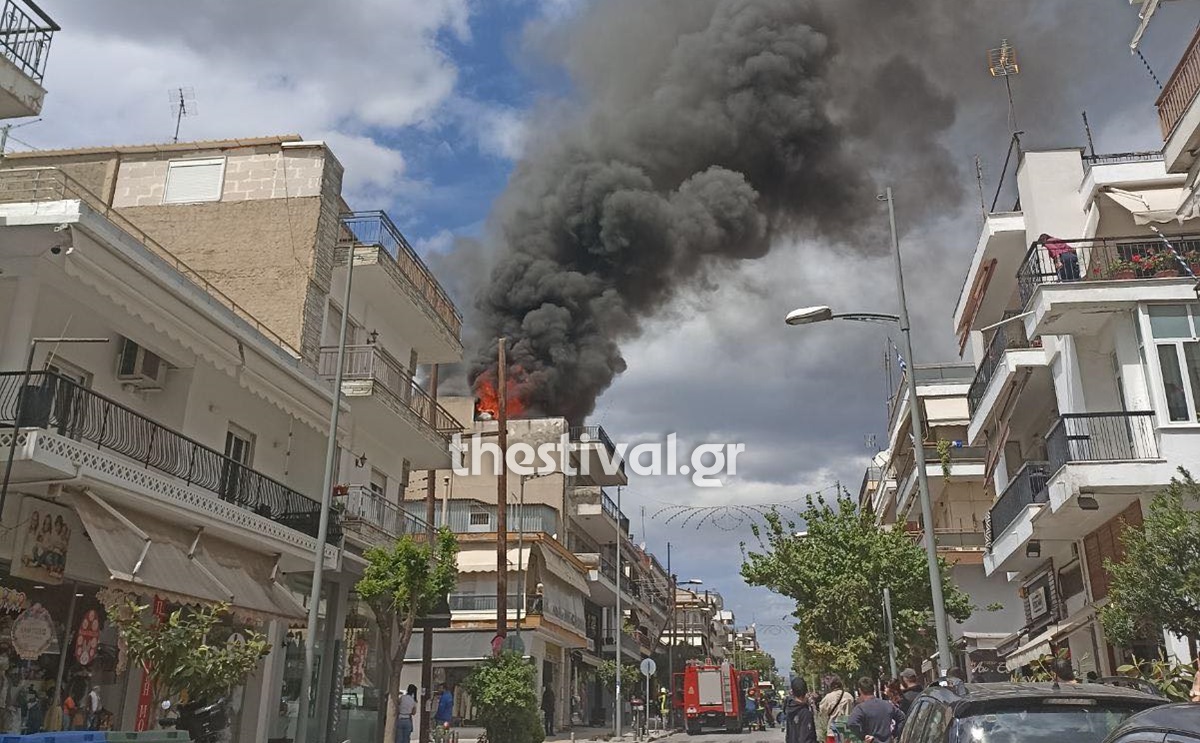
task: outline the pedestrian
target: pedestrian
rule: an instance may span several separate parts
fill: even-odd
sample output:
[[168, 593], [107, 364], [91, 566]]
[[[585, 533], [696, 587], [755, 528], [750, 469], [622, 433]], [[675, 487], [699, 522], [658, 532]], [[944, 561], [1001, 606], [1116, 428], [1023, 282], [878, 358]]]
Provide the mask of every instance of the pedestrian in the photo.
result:
[[1071, 281], [1080, 279], [1080, 269], [1078, 256], [1074, 247], [1062, 240], [1044, 233], [1039, 236], [1038, 242], [1044, 246], [1057, 271], [1060, 281]]
[[1200, 660], [1197, 663], [1197, 671], [1195, 675], [1190, 693], [1190, 701], [1200, 703]]
[[551, 688], [548, 684], [543, 691], [541, 707], [543, 713], [545, 736], [551, 736], [554, 732], [554, 728], [555, 696]]
[[791, 689], [792, 695], [784, 701], [782, 713], [785, 729], [785, 743], [817, 743], [817, 735], [813, 711], [808, 699], [808, 688], [804, 679], [798, 676], [791, 679]]
[[835, 723], [848, 715], [854, 700], [853, 695], [845, 690], [841, 678], [834, 674], [828, 681], [829, 692], [820, 700], [817, 709], [817, 732], [823, 735], [826, 743], [838, 743], [838, 734]]
[[670, 722], [670, 696], [667, 688], [661, 686], [659, 701], [659, 711], [663, 729], [666, 730]]
[[905, 714], [898, 706], [877, 697], [874, 692], [874, 681], [868, 677], [861, 677], [857, 683], [858, 703], [850, 713], [847, 723], [847, 728], [866, 743], [888, 743], [898, 737], [906, 718]]
[[916, 671], [912, 668], [906, 668], [901, 671], [900, 680], [902, 691], [901, 699], [898, 706], [905, 715], [909, 714], [913, 701], [925, 690]]
[[452, 721], [453, 714], [454, 694], [445, 683], [438, 685], [439, 693], [436, 712], [434, 718], [436, 722], [448, 728]]
[[417, 687], [411, 683], [407, 688], [406, 693], [399, 698], [397, 706], [396, 737], [396, 743], [410, 743], [413, 730], [413, 717], [418, 708], [417, 699]]
[[1069, 659], [1064, 657], [1056, 657], [1051, 664], [1051, 670], [1054, 684], [1079, 684]]

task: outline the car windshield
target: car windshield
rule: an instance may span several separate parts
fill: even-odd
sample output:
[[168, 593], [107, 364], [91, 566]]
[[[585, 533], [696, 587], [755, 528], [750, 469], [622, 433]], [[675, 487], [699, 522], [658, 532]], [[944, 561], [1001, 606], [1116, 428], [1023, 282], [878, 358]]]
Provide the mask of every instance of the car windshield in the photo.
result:
[[1093, 706], [1060, 706], [1015, 710], [999, 710], [955, 719], [950, 740], [956, 743], [1086, 743], [1101, 743], [1110, 731], [1125, 719], [1143, 708], [1128, 706], [1097, 705]]

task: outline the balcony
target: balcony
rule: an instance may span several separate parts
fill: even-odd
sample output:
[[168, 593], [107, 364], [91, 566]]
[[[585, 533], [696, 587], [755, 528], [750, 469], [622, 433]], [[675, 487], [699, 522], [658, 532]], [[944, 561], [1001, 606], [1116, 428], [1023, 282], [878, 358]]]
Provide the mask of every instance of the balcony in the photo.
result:
[[[494, 533], [497, 527], [496, 505], [471, 500], [451, 499], [445, 509], [445, 524], [454, 534], [477, 533]], [[541, 534], [553, 535], [559, 533], [557, 511], [550, 506], [538, 504], [510, 504], [507, 509], [507, 528], [510, 533]], [[406, 501], [402, 507], [414, 516], [420, 518], [425, 508], [423, 501]], [[439, 504], [435, 512], [435, 527], [443, 527], [443, 507]]]
[[597, 486], [576, 486], [571, 488], [570, 495], [572, 515], [584, 530], [594, 535], [602, 535], [614, 532], [619, 528], [622, 533], [629, 534], [629, 519], [618, 508], [610, 496]]
[[[155, 471], [185, 484], [187, 490], [197, 489], [222, 502], [313, 538], [317, 536], [321, 508], [318, 502], [249, 467], [67, 379], [46, 371], [32, 374], [29, 385], [20, 389], [23, 372], [0, 372], [0, 423], [10, 428], [20, 406], [19, 428], [35, 429], [47, 438], [46, 448], [60, 450], [78, 462], [84, 457], [81, 448], [91, 452], [110, 452], [126, 459], [131, 467], [97, 462], [94, 467], [108, 474], [129, 469], [129, 482], [119, 482], [122, 487], [131, 487], [137, 471]], [[14, 482], [62, 477], [46, 470], [58, 467], [36, 461], [36, 451], [42, 444], [33, 437], [26, 437], [25, 446], [31, 460], [19, 468], [14, 461]], [[335, 516], [329, 522], [328, 541], [334, 545], [342, 539], [340, 525]], [[220, 510], [208, 507], [192, 496], [187, 503], [215, 514]], [[254, 528], [252, 520], [243, 525]]]
[[1050, 471], [1050, 463], [1034, 461], [1026, 463], [1014, 476], [991, 508], [985, 525], [986, 545], [990, 552], [1001, 536], [1017, 519], [1028, 506], [1046, 503], [1048, 498], [1046, 487]]
[[1196, 33], [1173, 73], [1168, 80], [1156, 102], [1168, 168], [1169, 172], [1187, 172], [1195, 158], [1194, 152], [1200, 138], [1200, 106], [1196, 105], [1200, 90], [1200, 28]]
[[[346, 347], [345, 352], [342, 392], [346, 397], [371, 397], [380, 400], [382, 409], [365, 408], [355, 412], [365, 424], [387, 434], [415, 468], [448, 467], [449, 463], [448, 439], [451, 434], [462, 430], [462, 425], [417, 384], [409, 371], [380, 345], [365, 344]], [[333, 380], [336, 372], [337, 347], [321, 347], [318, 370], [322, 377]], [[405, 428], [396, 427], [394, 420], [398, 416], [410, 425]]]
[[1126, 411], [1128, 412], [1063, 414], [1046, 437], [1046, 444], [1049, 472], [1052, 476], [1068, 463], [1089, 462], [1117, 462], [1159, 459], [1153, 411]]
[[13, 118], [35, 116], [41, 112], [45, 93], [42, 83], [53, 34], [62, 29], [31, 0], [5, 0], [0, 16], [0, 74], [0, 118]]
[[627, 485], [628, 481], [624, 461], [618, 456], [615, 445], [601, 426], [576, 426], [570, 429], [570, 441], [577, 446], [575, 453], [576, 460], [575, 465], [581, 469], [581, 475], [590, 478], [594, 484], [604, 486]]
[[968, 394], [968, 405], [970, 412], [967, 441], [974, 444], [982, 443], [984, 431], [992, 427], [993, 420], [1002, 410], [1015, 411], [1010, 419], [1018, 422], [1029, 414], [1030, 409], [1041, 409], [1053, 402], [1053, 385], [1049, 369], [1048, 356], [1040, 341], [1030, 342], [1021, 321], [1013, 321], [999, 327], [989, 343]]
[[1010, 322], [997, 328], [984, 354], [968, 393], [968, 405], [971, 415], [975, 415], [983, 396], [1001, 363], [1007, 351], [1014, 349], [1026, 349], [1031, 347], [1023, 326], [1018, 322]]
[[404, 534], [424, 534], [427, 529], [423, 520], [406, 511], [380, 494], [363, 485], [335, 486], [333, 505], [340, 513], [343, 527], [348, 539], [352, 538], [369, 547], [389, 544]]
[[[634, 659], [643, 657], [643, 648], [649, 648], [649, 638], [640, 632], [628, 632], [622, 631], [620, 635], [621, 639], [621, 648], [624, 655]], [[608, 630], [603, 636], [603, 652], [611, 654], [616, 652], [616, 634]]]
[[458, 362], [462, 355], [461, 330], [462, 318], [448, 294], [385, 212], [379, 211], [345, 213], [341, 216], [340, 263], [353, 251], [355, 266], [355, 289], [377, 300], [378, 306], [388, 308], [386, 314], [393, 318], [398, 335], [410, 341], [422, 360], [431, 363]]

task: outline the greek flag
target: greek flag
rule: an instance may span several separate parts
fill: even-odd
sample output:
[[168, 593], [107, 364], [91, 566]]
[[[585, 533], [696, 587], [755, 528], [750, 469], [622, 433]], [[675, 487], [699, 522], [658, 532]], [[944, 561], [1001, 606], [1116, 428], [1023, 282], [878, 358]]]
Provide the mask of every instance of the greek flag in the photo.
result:
[[898, 347], [889, 339], [897, 358], [898, 367], [902, 373], [906, 373], [907, 365], [905, 360]]

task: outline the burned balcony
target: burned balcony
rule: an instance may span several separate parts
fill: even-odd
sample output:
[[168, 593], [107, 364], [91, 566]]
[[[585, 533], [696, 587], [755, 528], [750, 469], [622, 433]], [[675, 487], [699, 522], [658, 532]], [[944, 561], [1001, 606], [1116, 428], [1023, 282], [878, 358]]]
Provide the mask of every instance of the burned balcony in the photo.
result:
[[344, 264], [347, 255], [354, 254], [354, 289], [378, 298], [380, 307], [388, 307], [404, 337], [410, 340], [422, 359], [431, 363], [460, 362], [462, 350], [461, 335], [462, 318], [448, 294], [387, 214], [381, 211], [367, 211], [342, 214], [338, 262]]
[[42, 83], [53, 34], [61, 29], [33, 0], [5, 0], [0, 15], [0, 73], [0, 118], [12, 118], [34, 116], [41, 112], [45, 92]]
[[[135, 470], [153, 470], [177, 479], [187, 486], [209, 492], [210, 496], [307, 535], [317, 537], [321, 506], [316, 501], [222, 453], [197, 442], [71, 380], [50, 372], [32, 373], [29, 384], [21, 387], [23, 372], [0, 372], [0, 426], [11, 429], [17, 416], [17, 429], [31, 429], [55, 437], [64, 447], [84, 442], [88, 450], [114, 453], [134, 464]], [[327, 541], [336, 545], [341, 539], [340, 522], [331, 517]], [[122, 468], [105, 465], [108, 470], [116, 471]]]
[[[383, 411], [365, 407], [360, 414], [366, 424], [378, 429], [393, 432], [401, 451], [411, 452], [409, 459], [414, 468], [428, 465], [443, 466], [449, 463], [448, 436], [462, 430], [462, 425], [416, 383], [410, 371], [381, 346], [376, 344], [346, 346], [345, 352], [342, 393], [348, 397], [372, 397], [379, 400]], [[338, 347], [321, 347], [318, 370], [322, 377], [331, 380], [335, 377]], [[403, 431], [394, 425], [396, 415], [410, 424]]]

